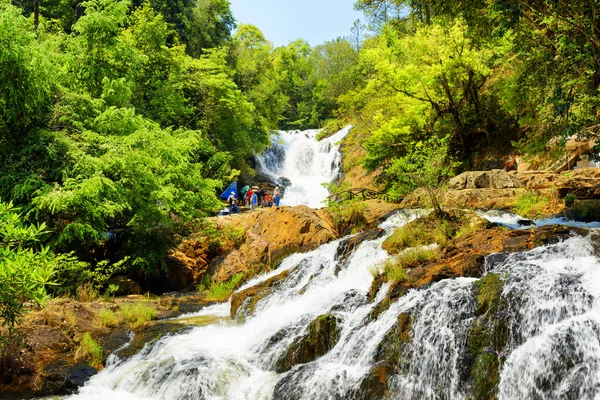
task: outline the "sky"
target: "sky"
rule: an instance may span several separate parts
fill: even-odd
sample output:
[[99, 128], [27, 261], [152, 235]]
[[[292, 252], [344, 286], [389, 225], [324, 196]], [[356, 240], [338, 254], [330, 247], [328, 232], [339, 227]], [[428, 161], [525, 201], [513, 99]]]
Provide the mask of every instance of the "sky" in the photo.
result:
[[251, 24], [256, 25], [263, 33], [266, 39], [272, 42], [276, 47], [285, 45], [294, 40], [300, 38], [304, 39], [314, 46], [339, 37], [349, 36], [353, 22], [358, 19], [364, 20], [362, 13], [355, 11], [353, 7], [356, 0], [230, 0], [232, 12], [238, 23]]

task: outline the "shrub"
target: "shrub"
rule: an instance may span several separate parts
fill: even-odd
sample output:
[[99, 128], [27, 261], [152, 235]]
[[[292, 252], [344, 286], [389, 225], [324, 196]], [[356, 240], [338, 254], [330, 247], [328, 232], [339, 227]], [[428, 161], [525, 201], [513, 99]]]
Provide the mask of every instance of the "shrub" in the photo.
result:
[[137, 330], [147, 325], [149, 321], [153, 320], [156, 316], [156, 311], [154, 307], [150, 305], [143, 302], [133, 303], [124, 305], [121, 309], [121, 314], [123, 318], [128, 325], [132, 330]]
[[[76, 257], [74, 253], [60, 254], [56, 259], [55, 276], [56, 285], [50, 287], [49, 292], [54, 295], [61, 296], [69, 296], [79, 298], [79, 293], [83, 290], [94, 293], [92, 300], [96, 298], [107, 282], [111, 277], [125, 270], [124, 264], [128, 261], [127, 257], [116, 263], [111, 263], [105, 260], [97, 263], [94, 267], [90, 263], [81, 261]], [[82, 285], [87, 287], [81, 290]]]
[[572, 207], [574, 204], [577, 197], [575, 194], [571, 193], [568, 193], [564, 198], [564, 202], [565, 206], [570, 207]]
[[55, 265], [55, 257], [47, 247], [39, 246], [40, 236], [44, 234], [44, 223], [38, 226], [26, 225], [21, 220], [21, 216], [11, 203], [0, 203], [0, 324], [8, 329], [8, 339], [0, 335], [0, 343], [12, 338], [14, 333], [14, 327], [21, 319], [25, 311], [25, 303], [31, 301], [38, 304], [43, 304], [47, 298], [46, 285], [51, 284]]
[[81, 338], [79, 346], [76, 351], [75, 356], [76, 359], [85, 358], [92, 367], [97, 368], [102, 367], [103, 355], [103, 350], [101, 346], [92, 338], [90, 333], [86, 332]]

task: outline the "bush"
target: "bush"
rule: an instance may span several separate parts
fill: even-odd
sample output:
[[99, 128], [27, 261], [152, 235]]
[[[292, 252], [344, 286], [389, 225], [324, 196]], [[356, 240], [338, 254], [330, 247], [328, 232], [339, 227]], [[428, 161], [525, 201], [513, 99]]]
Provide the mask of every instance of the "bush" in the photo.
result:
[[156, 311], [154, 307], [150, 305], [143, 302], [138, 302], [136, 303], [128, 304], [124, 305], [121, 309], [121, 314], [123, 318], [128, 325], [132, 330], [137, 330], [147, 325], [149, 321], [153, 320], [156, 316]]
[[577, 198], [576, 194], [570, 193], [564, 197], [564, 202], [565, 206], [570, 207], [572, 207], [575, 203], [575, 201]]
[[82, 294], [82, 290], [87, 292], [91, 296], [83, 295], [92, 300], [80, 300], [83, 301], [91, 301], [98, 297], [106, 282], [113, 276], [125, 270], [124, 264], [128, 261], [127, 257], [120, 261], [115, 263], [111, 263], [105, 260], [98, 263], [94, 266], [87, 262], [80, 261], [73, 253], [58, 255], [56, 259], [55, 276], [56, 285], [49, 287], [49, 292], [54, 295], [81, 298]]
[[8, 338], [0, 336], [0, 342], [12, 339], [15, 325], [20, 321], [25, 311], [25, 303], [30, 301], [42, 305], [47, 298], [46, 285], [52, 284], [55, 264], [56, 259], [47, 247], [39, 245], [40, 236], [44, 234], [45, 225], [38, 226], [26, 225], [22, 222], [21, 217], [11, 203], [4, 203], [0, 201], [0, 316], [1, 324], [8, 329]]

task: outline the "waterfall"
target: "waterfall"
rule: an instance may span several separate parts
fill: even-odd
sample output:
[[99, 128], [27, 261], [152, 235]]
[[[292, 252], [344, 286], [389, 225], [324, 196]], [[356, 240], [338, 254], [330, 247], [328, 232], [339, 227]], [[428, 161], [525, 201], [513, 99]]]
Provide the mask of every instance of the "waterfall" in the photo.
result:
[[324, 201], [329, 194], [326, 188], [321, 184], [333, 182], [338, 176], [341, 164], [341, 154], [339, 150], [339, 143], [349, 132], [352, 126], [347, 126], [333, 135], [320, 141], [316, 137], [320, 130], [294, 131], [289, 132], [281, 131], [271, 137], [272, 146], [261, 155], [256, 156], [259, 172], [269, 176], [271, 180], [283, 186], [288, 179], [291, 184], [286, 188], [281, 204], [291, 206], [303, 204], [313, 208], [322, 207]]
[[[492, 274], [502, 281], [500, 295], [503, 306], [486, 324], [504, 320], [506, 333], [502, 349], [485, 349], [499, 360], [497, 399], [598, 399], [600, 395], [600, 269], [593, 236], [574, 236], [562, 242], [519, 253], [490, 255], [485, 258], [486, 275], [482, 279], [468, 278], [445, 279], [418, 290], [411, 290], [374, 315], [386, 295], [390, 284], [384, 284], [371, 303], [366, 297], [373, 280], [372, 272], [389, 256], [381, 247], [384, 238], [417, 213], [394, 216], [380, 226], [386, 232], [383, 237], [362, 242], [349, 257], [340, 257], [339, 252], [351, 236], [326, 244], [311, 252], [291, 255], [275, 270], [246, 283], [239, 291], [260, 283], [285, 271], [290, 273], [270, 294], [257, 301], [253, 315], [248, 315], [243, 323], [228, 321], [229, 305], [210, 306], [196, 315], [221, 315], [222, 322], [196, 328], [185, 333], [163, 337], [127, 360], [116, 359], [72, 397], [78, 399], [260, 399], [268, 400], [384, 398], [360, 396], [360, 391], [373, 369], [382, 364], [377, 356], [404, 314], [410, 316], [410, 334], [387, 382], [386, 399], [475, 399], [471, 370], [476, 368], [470, 348], [474, 323], [478, 320], [476, 286]], [[278, 362], [296, 339], [301, 337], [314, 319], [323, 314], [334, 315], [338, 322], [339, 339], [327, 353], [313, 361], [297, 365], [286, 372], [276, 372]]]

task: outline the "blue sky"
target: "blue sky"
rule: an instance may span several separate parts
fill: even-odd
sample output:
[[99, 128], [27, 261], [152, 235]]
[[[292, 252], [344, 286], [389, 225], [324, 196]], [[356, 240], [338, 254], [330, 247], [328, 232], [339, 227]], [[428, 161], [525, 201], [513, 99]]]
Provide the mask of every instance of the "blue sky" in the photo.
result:
[[291, 41], [300, 38], [307, 40], [313, 46], [340, 37], [349, 36], [351, 27], [354, 21], [359, 18], [363, 21], [362, 13], [353, 10], [354, 0], [230, 0], [232, 12], [238, 23], [244, 23], [256, 25], [263, 33], [267, 39], [277, 46], [287, 45]]

